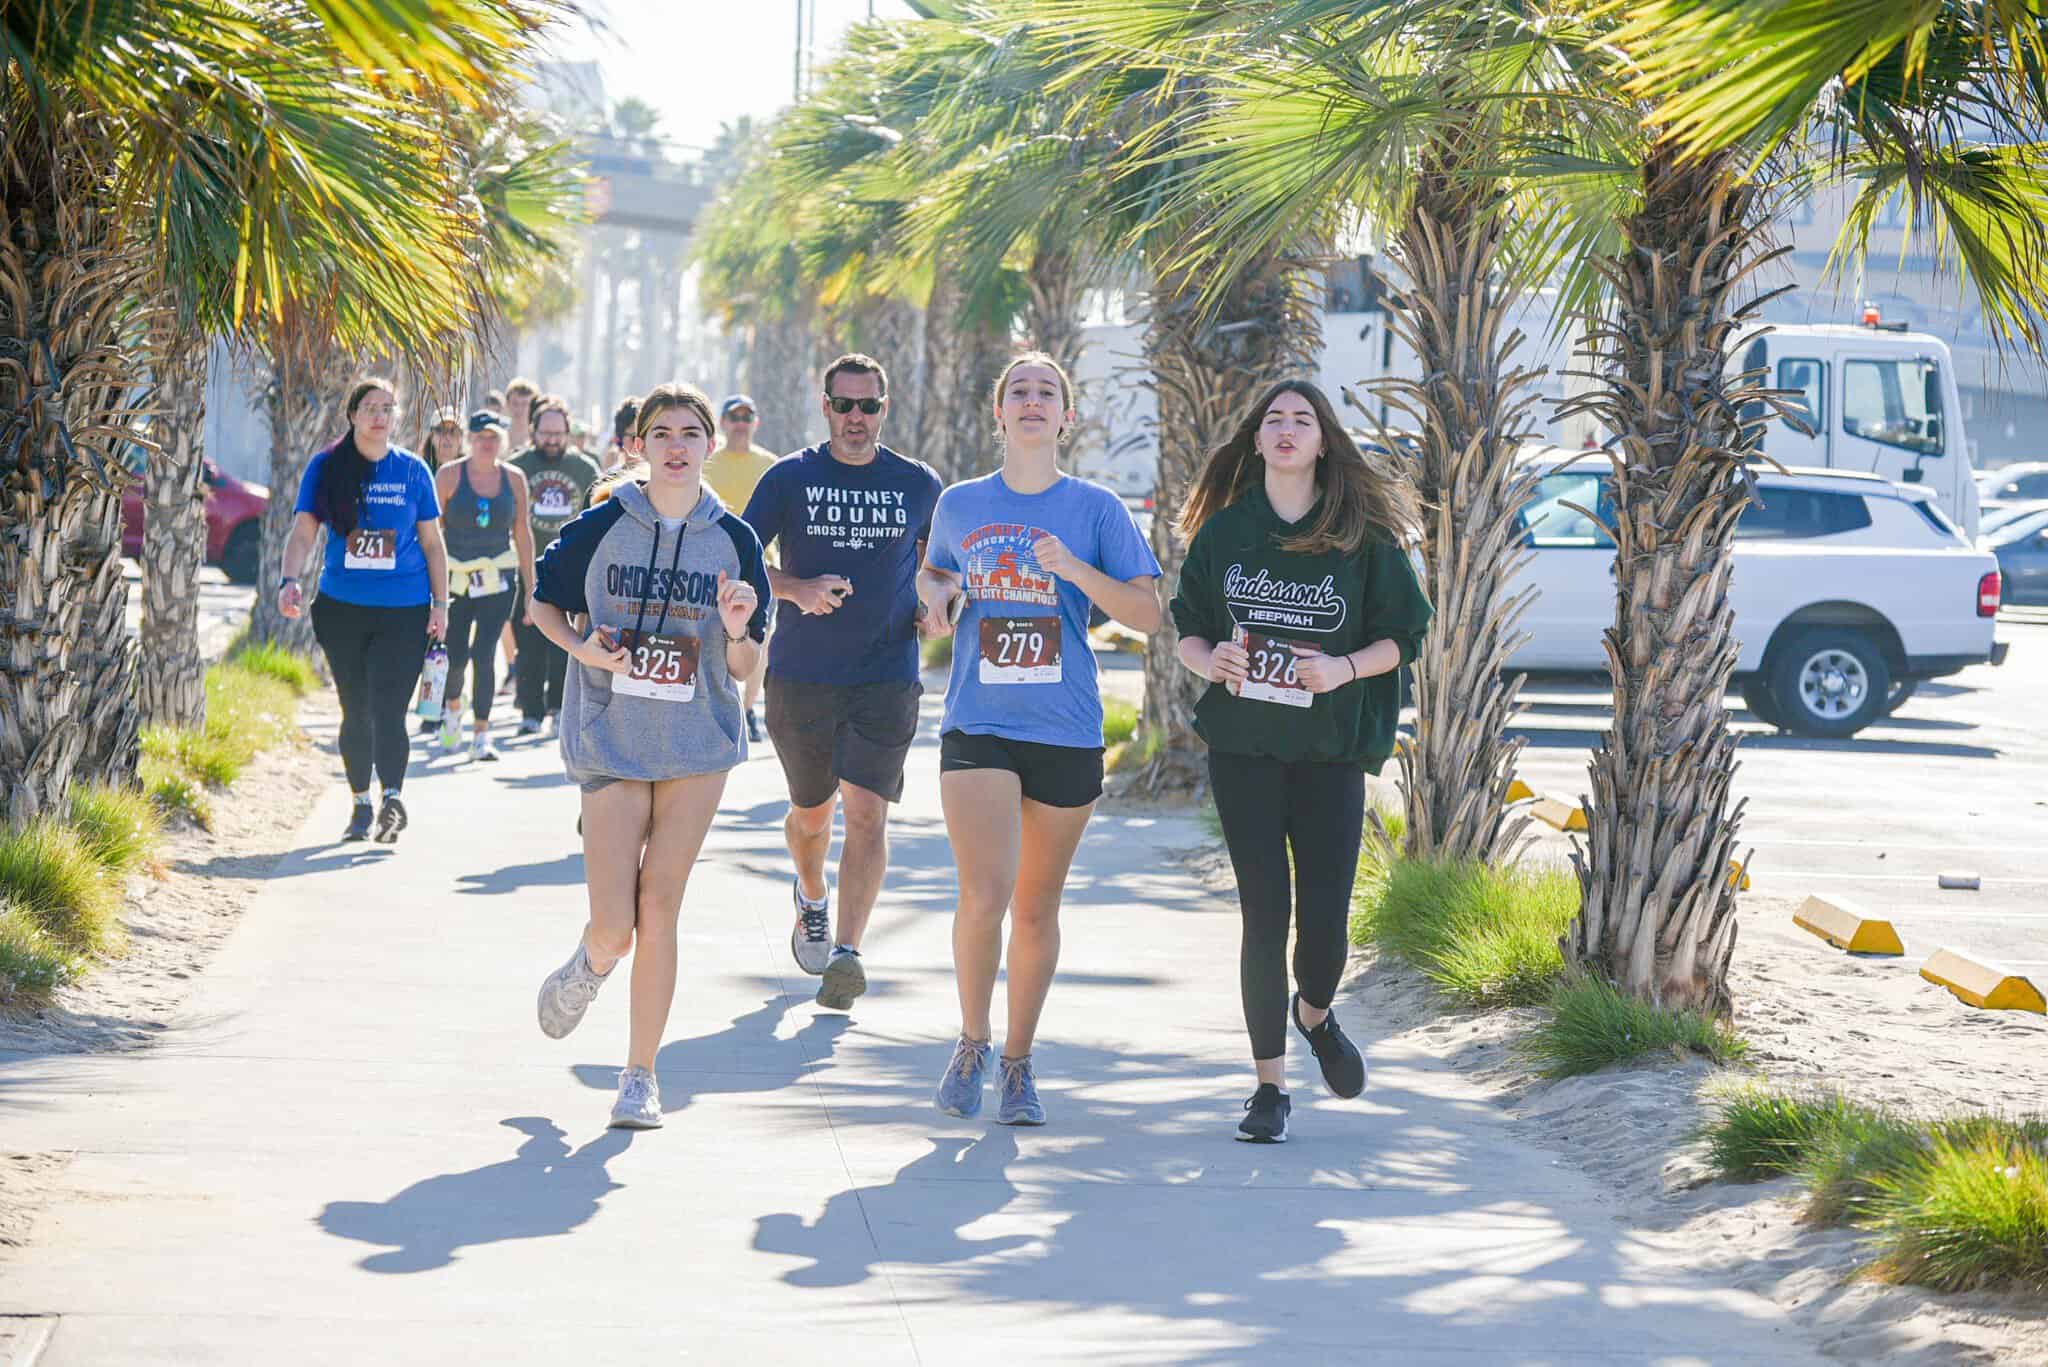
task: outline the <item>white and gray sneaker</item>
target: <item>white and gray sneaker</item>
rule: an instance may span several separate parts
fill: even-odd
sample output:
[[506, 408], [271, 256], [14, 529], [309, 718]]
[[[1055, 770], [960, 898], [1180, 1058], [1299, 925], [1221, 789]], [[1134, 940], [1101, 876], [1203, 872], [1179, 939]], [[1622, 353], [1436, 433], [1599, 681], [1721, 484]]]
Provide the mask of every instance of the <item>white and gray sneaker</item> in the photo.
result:
[[827, 964], [815, 1000], [817, 1004], [831, 1010], [849, 1010], [856, 999], [868, 989], [860, 952], [847, 946], [834, 946]]
[[490, 734], [486, 732], [476, 733], [472, 741], [470, 758], [474, 762], [498, 762], [500, 758]]
[[660, 1128], [664, 1123], [656, 1077], [649, 1069], [628, 1066], [621, 1074], [618, 1095], [611, 1113], [609, 1128], [640, 1129]]
[[804, 971], [813, 975], [823, 975], [831, 958], [829, 896], [813, 904], [802, 895], [800, 881], [793, 880], [793, 896], [796, 912], [790, 943], [793, 956]]
[[577, 1027], [609, 973], [598, 975], [591, 966], [585, 947], [580, 943], [568, 962], [544, 979], [538, 996], [537, 1011], [540, 1028], [550, 1038], [561, 1039]]

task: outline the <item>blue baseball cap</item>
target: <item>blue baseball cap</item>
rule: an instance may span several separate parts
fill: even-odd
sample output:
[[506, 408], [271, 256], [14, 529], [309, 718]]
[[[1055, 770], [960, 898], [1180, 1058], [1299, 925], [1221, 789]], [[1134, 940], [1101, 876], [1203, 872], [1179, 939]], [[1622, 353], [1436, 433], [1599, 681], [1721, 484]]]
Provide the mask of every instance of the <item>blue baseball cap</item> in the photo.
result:
[[502, 433], [509, 430], [507, 422], [500, 414], [488, 409], [480, 409], [471, 413], [467, 421], [467, 429], [469, 433], [474, 434], [493, 429]]
[[758, 410], [750, 396], [742, 393], [727, 397], [720, 406], [719, 415], [721, 419], [728, 417], [737, 409], [743, 408], [758, 415]]

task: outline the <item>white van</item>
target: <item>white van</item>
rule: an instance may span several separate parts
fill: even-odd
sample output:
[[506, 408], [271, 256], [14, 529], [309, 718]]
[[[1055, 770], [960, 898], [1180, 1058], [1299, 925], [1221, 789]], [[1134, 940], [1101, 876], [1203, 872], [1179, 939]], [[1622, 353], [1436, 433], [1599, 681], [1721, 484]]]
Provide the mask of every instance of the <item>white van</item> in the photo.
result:
[[1765, 386], [1804, 396], [1796, 404], [1813, 433], [1803, 433], [1786, 420], [1771, 420], [1763, 441], [1763, 452], [1782, 466], [1854, 470], [1929, 490], [1944, 513], [1970, 537], [1977, 535], [1979, 502], [1950, 348], [1936, 336], [1890, 329], [1874, 322], [1866, 325], [1780, 325], [1737, 342], [1730, 372], [1762, 371]]

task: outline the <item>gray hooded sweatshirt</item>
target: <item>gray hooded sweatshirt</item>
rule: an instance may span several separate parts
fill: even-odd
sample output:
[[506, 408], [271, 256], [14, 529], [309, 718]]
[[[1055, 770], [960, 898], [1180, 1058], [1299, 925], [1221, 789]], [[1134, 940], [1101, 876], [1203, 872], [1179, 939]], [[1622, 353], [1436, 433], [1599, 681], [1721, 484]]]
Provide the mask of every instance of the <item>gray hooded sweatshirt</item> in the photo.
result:
[[[747, 757], [741, 696], [726, 666], [724, 628], [716, 609], [719, 573], [752, 584], [759, 604], [746, 629], [756, 643], [764, 638], [770, 595], [759, 539], [745, 521], [727, 511], [709, 486], [679, 528], [663, 524], [640, 483], [627, 481], [611, 498], [572, 519], [538, 562], [536, 597], [568, 613], [586, 615], [588, 629], [607, 628], [629, 639], [659, 637], [669, 644], [665, 668], [658, 642], [648, 680], [637, 685], [619, 675], [570, 660], [560, 742], [569, 776], [582, 785], [609, 779], [656, 781], [727, 770]], [[677, 685], [678, 666], [694, 649], [694, 679]]]

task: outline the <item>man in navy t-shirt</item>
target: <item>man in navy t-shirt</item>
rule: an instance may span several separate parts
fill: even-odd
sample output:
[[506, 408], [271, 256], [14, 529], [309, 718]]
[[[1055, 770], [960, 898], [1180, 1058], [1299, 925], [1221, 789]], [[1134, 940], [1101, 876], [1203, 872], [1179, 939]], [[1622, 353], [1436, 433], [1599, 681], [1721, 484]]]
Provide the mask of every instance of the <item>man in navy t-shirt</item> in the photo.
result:
[[[766, 722], [788, 782], [791, 804], [784, 831], [796, 866], [792, 951], [804, 970], [824, 977], [816, 1000], [832, 1009], [847, 1009], [867, 985], [858, 947], [887, 869], [887, 805], [901, 798], [905, 760], [916, 730], [920, 697], [916, 578], [941, 485], [933, 469], [878, 444], [887, 405], [887, 376], [879, 361], [852, 353], [835, 360], [824, 373], [822, 402], [831, 440], [780, 460], [762, 476], [743, 515], [765, 546], [779, 544], [779, 567], [768, 570], [778, 612], [767, 668]], [[835, 805], [843, 799], [846, 808], [837, 936], [832, 936], [825, 866]]]

